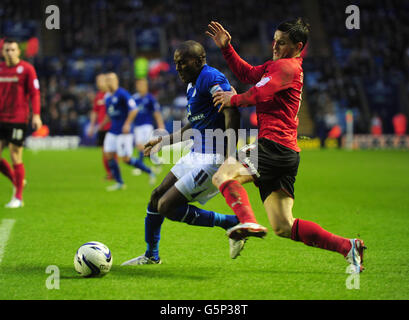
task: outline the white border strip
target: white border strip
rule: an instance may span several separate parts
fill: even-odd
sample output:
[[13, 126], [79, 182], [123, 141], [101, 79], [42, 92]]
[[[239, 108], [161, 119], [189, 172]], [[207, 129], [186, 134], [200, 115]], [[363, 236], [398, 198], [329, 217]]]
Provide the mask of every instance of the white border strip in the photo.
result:
[[0, 264], [1, 264], [6, 245], [10, 235], [12, 229], [14, 225], [15, 221], [14, 219], [3, 219], [1, 224], [0, 227]]

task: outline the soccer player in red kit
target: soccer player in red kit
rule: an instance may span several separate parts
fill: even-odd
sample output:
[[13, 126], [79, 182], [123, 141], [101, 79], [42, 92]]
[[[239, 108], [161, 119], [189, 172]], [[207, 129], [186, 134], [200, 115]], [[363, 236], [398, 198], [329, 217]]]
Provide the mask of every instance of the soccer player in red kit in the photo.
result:
[[[88, 132], [88, 136], [92, 137], [97, 129], [97, 145], [102, 147], [104, 142], [105, 136], [110, 128], [111, 124], [106, 115], [105, 96], [108, 91], [106, 83], [106, 75], [101, 73], [97, 75], [96, 80], [96, 84], [98, 91], [95, 96], [90, 118], [90, 126]], [[108, 161], [104, 153], [102, 151], [102, 156], [103, 164], [107, 174], [106, 179], [111, 180], [113, 179], [108, 165]]]
[[[15, 190], [12, 199], [6, 206], [8, 208], [18, 208], [23, 206], [23, 191], [25, 174], [25, 170], [23, 162], [23, 144], [25, 137], [30, 113], [29, 106], [29, 101], [31, 101], [32, 114], [32, 125], [33, 129], [38, 130], [42, 125], [42, 121], [40, 115], [40, 99], [39, 82], [34, 67], [29, 63], [20, 59], [20, 50], [17, 42], [10, 39], [6, 39], [3, 44], [2, 53], [5, 61], [0, 63], [0, 171], [13, 183]], [[8, 144], [13, 167], [1, 156], [3, 150]]]
[[273, 48], [273, 58], [260, 66], [252, 66], [240, 58], [232, 46], [230, 34], [217, 22], [210, 22], [207, 33], [221, 50], [224, 57], [233, 72], [242, 82], [255, 85], [244, 93], [239, 95], [233, 90], [229, 92], [216, 92], [213, 96], [215, 105], [220, 104], [224, 107], [237, 107], [256, 106], [259, 133], [256, 143], [246, 146], [239, 151], [238, 156], [239, 161], [232, 157], [228, 158], [213, 177], [213, 182], [225, 198], [227, 203], [239, 218], [240, 224], [228, 230], [227, 235], [232, 239], [242, 243], [236, 247], [243, 249], [245, 238], [250, 236], [263, 237], [268, 233], [266, 228], [258, 224], [250, 204], [247, 193], [242, 184], [253, 181], [258, 187], [270, 223], [275, 233], [279, 236], [302, 242], [307, 245], [341, 253], [353, 267], [355, 272], [362, 271], [364, 242], [359, 239], [348, 239], [332, 234], [313, 222], [293, 218], [292, 209], [294, 201], [294, 185], [300, 159], [297, 138], [298, 114], [301, 103], [301, 96], [303, 85], [303, 74], [301, 53], [308, 40], [309, 26], [302, 18], [280, 23], [274, 35]]

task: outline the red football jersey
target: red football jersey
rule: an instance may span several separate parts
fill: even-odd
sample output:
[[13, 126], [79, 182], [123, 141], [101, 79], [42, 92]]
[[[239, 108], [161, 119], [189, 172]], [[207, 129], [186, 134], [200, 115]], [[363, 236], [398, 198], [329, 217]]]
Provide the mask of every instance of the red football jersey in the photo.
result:
[[32, 110], [34, 114], [40, 114], [40, 99], [39, 82], [34, 67], [26, 61], [21, 60], [18, 64], [9, 68], [5, 62], [0, 62], [0, 122], [13, 123], [27, 123], [30, 115], [29, 106], [29, 99], [31, 101]]
[[263, 137], [283, 145], [299, 153], [300, 149], [297, 144], [297, 140], [298, 114], [301, 103], [301, 96], [303, 85], [303, 74], [302, 63], [303, 59], [300, 57], [296, 58], [280, 59], [275, 61], [270, 60], [262, 65], [254, 67], [250, 65], [242, 59], [238, 55], [231, 45], [222, 50], [224, 56], [230, 68], [239, 79], [243, 82], [251, 84], [255, 84], [255, 86], [245, 93], [236, 95], [232, 97], [231, 102], [233, 106], [244, 106], [255, 105], [256, 109], [259, 133], [258, 138]]
[[[97, 124], [100, 124], [105, 119], [106, 113], [105, 99], [104, 98], [106, 93], [101, 91], [99, 91], [98, 93], [97, 91], [95, 98], [94, 97], [93, 111], [96, 112], [97, 116]], [[111, 125], [109, 121], [101, 130], [105, 131], [109, 130]]]

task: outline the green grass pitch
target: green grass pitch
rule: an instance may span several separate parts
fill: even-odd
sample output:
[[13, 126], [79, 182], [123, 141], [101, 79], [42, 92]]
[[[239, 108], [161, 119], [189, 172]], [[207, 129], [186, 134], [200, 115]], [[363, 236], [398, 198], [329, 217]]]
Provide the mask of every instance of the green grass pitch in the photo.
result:
[[[316, 222], [329, 231], [347, 237], [361, 237], [368, 247], [365, 259], [366, 270], [359, 276], [359, 289], [347, 289], [346, 263], [341, 255], [311, 247], [275, 236], [271, 230], [265, 239], [250, 239], [240, 257], [235, 260], [229, 258], [228, 240], [221, 228], [200, 228], [166, 220], [162, 228], [161, 255], [164, 264], [121, 268], [121, 263], [145, 252], [144, 225], [145, 209], [152, 189], [146, 175], [136, 177], [131, 175], [131, 168], [120, 164], [128, 190], [112, 193], [104, 191], [109, 182], [104, 182], [100, 148], [80, 149], [71, 151], [25, 151], [24, 155], [28, 185], [25, 190], [25, 208], [7, 211], [3, 205], [10, 200], [12, 188], [5, 176], [0, 176], [0, 224], [5, 219], [15, 219], [14, 224], [0, 263], [0, 299], [99, 299], [208, 300], [343, 299], [409, 299], [409, 247], [409, 151], [343, 151], [339, 150], [303, 151], [296, 186], [294, 216]], [[73, 269], [73, 257], [79, 245], [92, 240], [103, 242], [112, 250], [113, 266], [110, 273], [102, 278], [81, 278]], [[259, 222], [267, 226], [268, 222], [256, 188], [252, 185], [246, 185]], [[46, 282], [49, 275], [45, 269], [50, 265], [56, 265], [60, 272], [59, 289], [47, 289]], [[221, 213], [231, 213], [222, 196], [218, 195], [205, 206]], [[164, 166], [161, 180], [171, 166]]]

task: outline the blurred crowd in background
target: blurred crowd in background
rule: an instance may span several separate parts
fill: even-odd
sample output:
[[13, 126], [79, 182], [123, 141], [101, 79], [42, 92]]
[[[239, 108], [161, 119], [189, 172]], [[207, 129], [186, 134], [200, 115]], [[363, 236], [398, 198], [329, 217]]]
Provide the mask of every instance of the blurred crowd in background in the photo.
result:
[[[219, 50], [204, 33], [210, 20], [220, 21], [233, 37], [232, 44], [243, 58], [253, 65], [261, 64], [271, 57], [271, 44], [275, 28], [283, 20], [300, 16], [308, 16], [312, 21], [312, 33], [316, 32], [320, 37], [312, 37], [304, 61], [305, 84], [304, 93], [308, 115], [313, 122], [313, 131], [306, 134], [317, 136], [326, 135], [336, 124], [345, 132], [345, 112], [352, 109], [355, 119], [355, 133], [374, 133], [374, 125], [382, 133], [394, 133], [393, 118], [398, 114], [408, 115], [409, 107], [409, 2], [396, 0], [367, 0], [353, 1], [360, 8], [360, 30], [348, 30], [345, 25], [346, 14], [344, 9], [351, 3], [341, 0], [285, 1], [260, 0], [256, 2], [241, 0], [215, 0], [210, 3], [193, 1], [165, 0], [159, 1], [125, 0], [120, 2], [104, 0], [75, 1], [59, 0], [57, 4], [60, 9], [61, 18], [58, 36], [49, 38], [51, 31], [40, 37], [40, 53], [28, 61], [34, 63], [40, 80], [42, 100], [42, 121], [49, 126], [51, 135], [82, 135], [89, 118], [95, 93], [95, 76], [100, 72], [114, 71], [119, 75], [121, 86], [134, 93], [134, 80], [140, 71], [138, 67], [147, 61], [147, 74], [152, 92], [161, 104], [165, 122], [169, 131], [173, 120], [182, 120], [185, 116], [185, 97], [186, 87], [178, 78], [173, 62], [173, 52], [179, 43], [189, 39], [197, 40], [205, 46], [208, 64], [223, 71], [239, 93], [250, 88], [238, 82], [227, 66]], [[3, 0], [0, 5], [0, 35], [24, 38], [39, 36], [43, 15], [36, 15], [35, 2], [26, 0]], [[255, 127], [255, 123], [249, 120], [254, 108], [244, 109], [243, 127]], [[52, 54], [41, 50], [41, 41], [52, 41]], [[319, 10], [307, 11], [310, 4], [315, 4]], [[305, 134], [300, 122], [300, 133]]]

